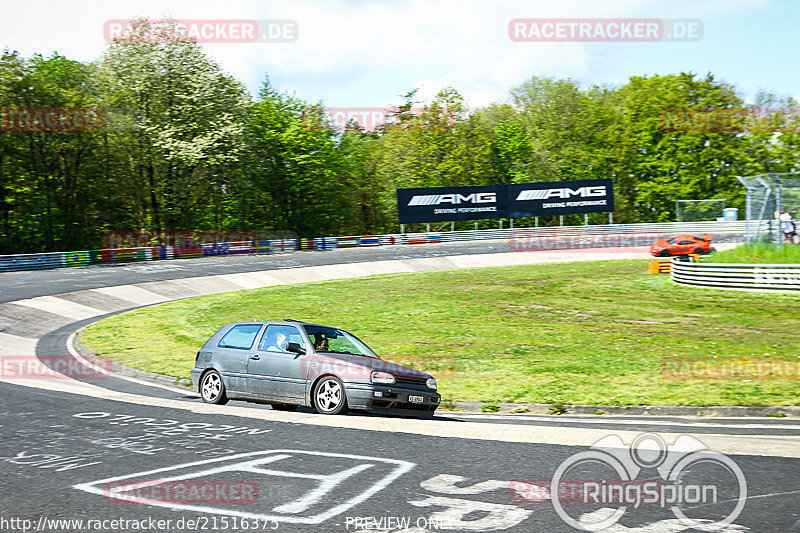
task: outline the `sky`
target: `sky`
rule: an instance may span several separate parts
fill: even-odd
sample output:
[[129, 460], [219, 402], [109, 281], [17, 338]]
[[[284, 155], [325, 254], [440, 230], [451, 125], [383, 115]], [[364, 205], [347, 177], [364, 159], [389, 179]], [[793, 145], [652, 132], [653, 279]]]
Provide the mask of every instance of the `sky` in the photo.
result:
[[[24, 55], [58, 53], [84, 62], [98, 59], [107, 45], [103, 30], [106, 20], [140, 18], [293, 20], [300, 31], [294, 42], [203, 43], [205, 51], [256, 95], [267, 74], [275, 86], [313, 103], [321, 102], [330, 107], [372, 107], [402, 103], [402, 95], [417, 87], [420, 99], [428, 100], [444, 86], [456, 87], [472, 108], [507, 99], [509, 91], [534, 75], [573, 79], [585, 87], [595, 84], [624, 84], [630, 76], [692, 72], [702, 75], [711, 72], [718, 79], [735, 85], [746, 102], [760, 89], [800, 99], [800, 73], [797, 56], [800, 45], [800, 1], [792, 0], [390, 0], [135, 0], [73, 0], [65, 2], [50, 0], [1, 0], [0, 47], [17, 50]], [[508, 34], [511, 19], [574, 19], [612, 18], [700, 19], [703, 30], [702, 40], [687, 42], [515, 42]]]

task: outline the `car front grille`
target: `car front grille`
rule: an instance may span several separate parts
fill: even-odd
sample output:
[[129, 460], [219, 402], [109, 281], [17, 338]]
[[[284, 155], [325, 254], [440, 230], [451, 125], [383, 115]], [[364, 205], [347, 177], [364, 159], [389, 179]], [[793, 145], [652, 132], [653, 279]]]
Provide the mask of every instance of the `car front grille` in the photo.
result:
[[429, 391], [430, 390], [427, 386], [425, 378], [396, 377], [395, 385], [401, 386], [405, 388], [410, 388], [412, 389]]

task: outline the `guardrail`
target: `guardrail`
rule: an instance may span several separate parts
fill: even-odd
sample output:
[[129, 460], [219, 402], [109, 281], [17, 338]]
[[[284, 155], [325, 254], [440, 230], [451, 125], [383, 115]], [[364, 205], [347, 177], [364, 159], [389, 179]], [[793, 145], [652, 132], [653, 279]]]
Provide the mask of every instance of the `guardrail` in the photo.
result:
[[686, 285], [723, 289], [771, 292], [800, 292], [800, 264], [752, 264], [688, 262], [671, 259], [671, 277], [674, 282]]
[[210, 256], [244, 254], [261, 254], [296, 250], [298, 242], [294, 239], [284, 239], [280, 240], [246, 241], [215, 243], [206, 243], [196, 247], [157, 246], [45, 253], [35, 254], [24, 254], [0, 256], [0, 272], [5, 271], [34, 270], [78, 266], [93, 264], [113, 264]]
[[742, 239], [746, 230], [746, 221], [722, 222], [704, 222], [621, 224], [494, 229], [440, 232], [320, 237], [312, 239], [293, 239], [208, 243], [192, 248], [169, 246], [159, 246], [0, 256], [0, 271], [12, 271], [56, 268], [94, 264], [108, 264], [234, 254], [261, 254], [300, 250], [330, 250], [338, 248], [398, 245], [416, 245], [479, 240], [507, 240], [512, 251], [577, 248], [632, 246], [645, 246], [660, 238], [681, 234], [713, 233], [715, 242], [735, 242]]

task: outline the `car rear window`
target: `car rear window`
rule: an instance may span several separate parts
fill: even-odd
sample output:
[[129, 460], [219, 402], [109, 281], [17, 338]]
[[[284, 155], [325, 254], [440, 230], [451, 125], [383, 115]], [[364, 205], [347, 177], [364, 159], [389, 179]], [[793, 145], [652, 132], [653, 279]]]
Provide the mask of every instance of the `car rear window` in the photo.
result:
[[259, 324], [241, 324], [233, 327], [224, 335], [217, 346], [224, 348], [245, 349], [250, 349], [256, 337], [262, 326]]

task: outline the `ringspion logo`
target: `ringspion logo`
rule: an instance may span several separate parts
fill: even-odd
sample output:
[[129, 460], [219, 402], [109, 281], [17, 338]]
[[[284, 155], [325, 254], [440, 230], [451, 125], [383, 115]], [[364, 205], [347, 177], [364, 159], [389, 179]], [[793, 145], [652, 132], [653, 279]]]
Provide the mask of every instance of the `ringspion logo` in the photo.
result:
[[[650, 505], [669, 509], [680, 524], [686, 527], [706, 531], [722, 530], [733, 523], [743, 510], [747, 497], [747, 482], [741, 469], [729, 456], [709, 450], [700, 440], [688, 435], [679, 435], [670, 446], [660, 435], [645, 433], [639, 435], [627, 446], [618, 435], [609, 435], [599, 440], [589, 449], [571, 455], [556, 468], [549, 489], [546, 493], [538, 488], [525, 492], [525, 487], [518, 482], [509, 488], [517, 495], [522, 494], [533, 501], [546, 501], [548, 497], [558, 515], [569, 526], [582, 531], [601, 531], [615, 525], [627, 511]], [[564, 503], [583, 503], [579, 509]], [[587, 513], [587, 506], [596, 508], [596, 512]], [[652, 471], [658, 474], [657, 479], [651, 476]]]

